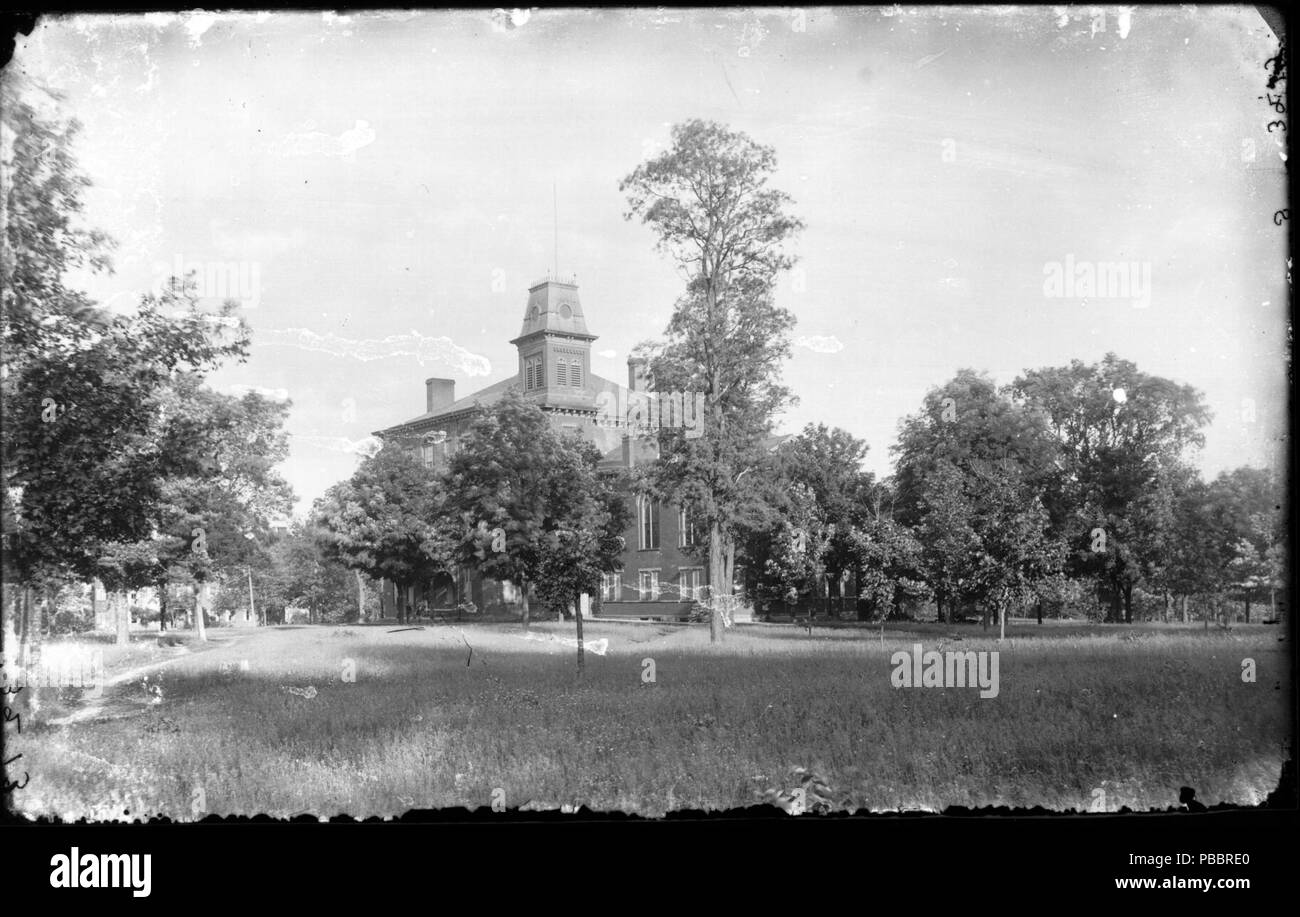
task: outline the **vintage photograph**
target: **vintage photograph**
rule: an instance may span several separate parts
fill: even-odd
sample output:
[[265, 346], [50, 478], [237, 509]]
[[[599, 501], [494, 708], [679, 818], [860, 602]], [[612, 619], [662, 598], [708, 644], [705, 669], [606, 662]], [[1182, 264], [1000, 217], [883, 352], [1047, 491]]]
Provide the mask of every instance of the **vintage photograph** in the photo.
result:
[[[20, 821], [123, 823], [233, 816], [390, 818], [455, 808], [480, 820], [752, 811], [803, 818], [1002, 807], [1091, 815], [1258, 807], [1276, 795], [1293, 753], [1288, 501], [1291, 298], [1287, 61], [1281, 14], [1252, 6], [893, 7], [62, 13], [39, 16], [0, 73], [4, 809]], [[72, 850], [49, 881], [99, 882]]]

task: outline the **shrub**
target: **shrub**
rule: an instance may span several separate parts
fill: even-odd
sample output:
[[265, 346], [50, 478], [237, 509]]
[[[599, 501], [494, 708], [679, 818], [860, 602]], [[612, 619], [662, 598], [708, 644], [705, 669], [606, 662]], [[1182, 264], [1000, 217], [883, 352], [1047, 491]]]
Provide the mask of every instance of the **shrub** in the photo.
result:
[[57, 634], [83, 633], [93, 629], [94, 625], [94, 615], [91, 609], [83, 607], [59, 607], [50, 622], [51, 632]]

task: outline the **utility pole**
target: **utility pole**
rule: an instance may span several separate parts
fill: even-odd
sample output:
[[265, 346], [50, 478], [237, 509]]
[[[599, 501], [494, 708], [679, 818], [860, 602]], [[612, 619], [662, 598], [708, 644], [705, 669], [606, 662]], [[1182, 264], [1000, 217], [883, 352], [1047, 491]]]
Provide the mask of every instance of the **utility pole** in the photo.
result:
[[248, 581], [249, 599], [249, 616], [250, 620], [255, 620], [257, 615], [254, 600], [254, 596], [253, 583], [251, 575], [251, 565], [246, 565]]

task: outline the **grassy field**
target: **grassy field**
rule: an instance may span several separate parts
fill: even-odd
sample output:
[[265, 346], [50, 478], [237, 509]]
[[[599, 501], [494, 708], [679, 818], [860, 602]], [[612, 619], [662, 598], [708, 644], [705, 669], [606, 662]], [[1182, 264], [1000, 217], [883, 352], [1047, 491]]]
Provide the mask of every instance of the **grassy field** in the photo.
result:
[[[1255, 625], [1223, 631], [1167, 626], [1014, 625], [1003, 644], [974, 626], [915, 625], [906, 629], [740, 626], [711, 648], [706, 627], [589, 622], [587, 640], [608, 639], [607, 655], [587, 654], [586, 678], [577, 681], [573, 648], [550, 638], [572, 638], [572, 624], [511, 625], [433, 626], [393, 633], [398, 625], [210, 630], [211, 643], [162, 650], [142, 644], [106, 663], [120, 680], [95, 700], [74, 689], [43, 689], [16, 702], [25, 717], [21, 736], [8, 726], [11, 779], [30, 778], [11, 803], [24, 814], [101, 819], [164, 815], [182, 820], [214, 814], [395, 816], [412, 808], [487, 807], [495, 798], [508, 808], [549, 809], [567, 805], [659, 815], [677, 809], [725, 809], [764, 803], [770, 792], [795, 787], [797, 766], [818, 774], [833, 809], [883, 811], [995, 805], [1144, 810], [1177, 806], [1180, 786], [1193, 786], [1201, 803], [1257, 804], [1276, 787], [1288, 739], [1288, 648], [1280, 628]], [[1000, 651], [999, 696], [982, 700], [977, 689], [893, 688], [890, 656], [915, 644], [931, 649]], [[1246, 657], [1256, 662], [1256, 682], [1241, 680]]]

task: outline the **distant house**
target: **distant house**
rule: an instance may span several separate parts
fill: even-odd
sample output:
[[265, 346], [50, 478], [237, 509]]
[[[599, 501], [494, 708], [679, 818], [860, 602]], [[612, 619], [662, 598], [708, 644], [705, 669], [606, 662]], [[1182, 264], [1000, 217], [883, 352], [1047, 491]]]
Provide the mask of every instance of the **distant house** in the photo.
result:
[[[453, 379], [433, 378], [425, 380], [425, 412], [409, 420], [374, 433], [384, 441], [404, 443], [432, 470], [443, 468], [458, 448], [479, 409], [492, 405], [512, 387], [543, 409], [557, 433], [577, 433], [603, 449], [605, 467], [629, 467], [657, 459], [655, 437], [629, 435], [628, 413], [652, 426], [670, 423], [687, 426], [702, 422], [702, 403], [689, 395], [661, 396], [651, 406], [643, 361], [629, 358], [627, 387], [594, 374], [590, 365], [591, 343], [598, 338], [588, 329], [575, 282], [546, 279], [530, 287], [521, 330], [513, 340], [518, 358], [514, 373], [472, 394], [456, 399]], [[703, 534], [681, 507], [668, 506], [629, 492], [631, 519], [619, 572], [607, 575], [599, 596], [589, 597], [582, 604], [599, 616], [635, 618], [684, 618], [709, 584], [707, 564], [687, 552]], [[490, 616], [517, 615], [521, 598], [512, 583], [482, 578], [473, 568], [459, 569], [456, 582], [446, 575], [411, 591], [405, 599], [413, 609], [425, 603], [433, 614], [454, 614], [470, 601], [475, 612]], [[385, 607], [395, 600], [392, 584], [385, 585]]]

